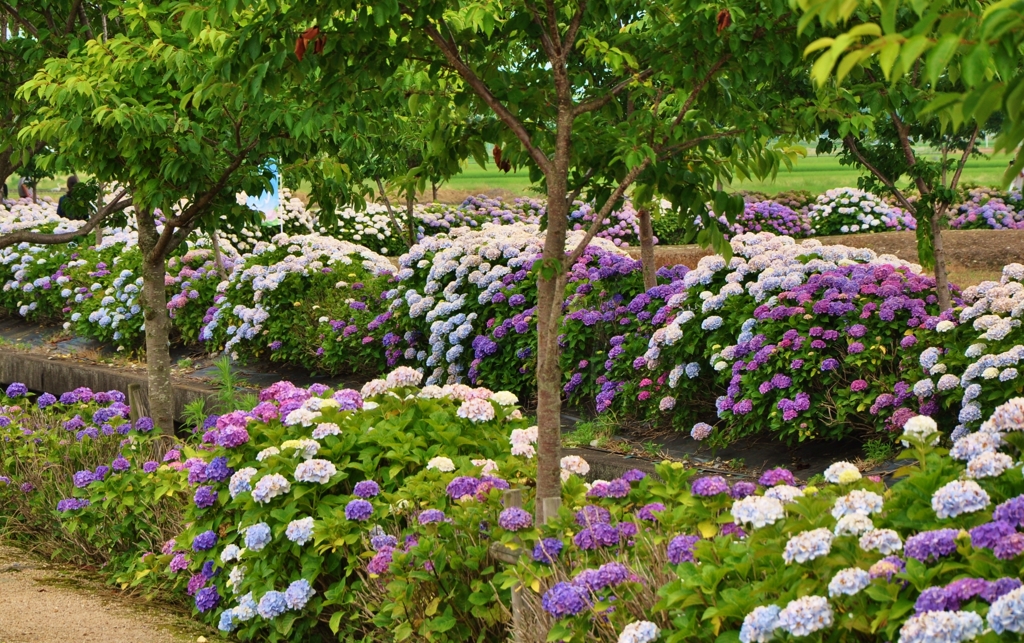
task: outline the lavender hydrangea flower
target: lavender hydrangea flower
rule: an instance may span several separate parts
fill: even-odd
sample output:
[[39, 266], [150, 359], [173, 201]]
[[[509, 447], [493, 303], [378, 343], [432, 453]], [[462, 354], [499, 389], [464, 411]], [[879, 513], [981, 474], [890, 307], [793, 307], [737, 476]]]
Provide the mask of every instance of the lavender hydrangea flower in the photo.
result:
[[778, 627], [778, 619], [781, 609], [776, 605], [758, 606], [745, 616], [739, 635], [741, 643], [766, 643], [772, 639], [775, 631]]
[[302, 546], [311, 539], [313, 535], [314, 520], [311, 516], [299, 519], [293, 520], [288, 524], [285, 534], [288, 539], [298, 545]]
[[424, 525], [442, 522], [446, 520], [444, 512], [436, 509], [428, 509], [421, 512], [418, 516], [418, 522], [422, 525]]
[[478, 487], [480, 482], [477, 478], [469, 476], [458, 476], [451, 481], [447, 486], [446, 491], [449, 497], [455, 500], [465, 497], [470, 497], [474, 496]]
[[533, 521], [530, 513], [519, 507], [510, 507], [503, 510], [499, 515], [499, 525], [504, 529], [511, 531], [518, 531], [531, 527]]
[[22, 383], [16, 382], [11, 384], [10, 384], [6, 390], [6, 397], [11, 398], [15, 398], [23, 396], [28, 393], [28, 389], [26, 385]]
[[285, 602], [289, 609], [295, 610], [299, 610], [303, 609], [308, 601], [315, 593], [309, 582], [304, 579], [300, 579], [290, 584], [284, 593]]
[[826, 599], [820, 596], [803, 596], [792, 601], [779, 613], [778, 627], [795, 637], [806, 636], [816, 631], [833, 626], [833, 613]]
[[987, 617], [987, 623], [997, 635], [1005, 632], [1024, 633], [1024, 586], [1008, 593], [999, 598], [990, 608]]
[[976, 548], [982, 548], [993, 549], [998, 542], [1004, 537], [1016, 533], [1015, 526], [1008, 522], [1000, 520], [982, 524], [969, 530], [972, 546]]
[[574, 536], [573, 540], [577, 547], [586, 550], [592, 550], [602, 547], [609, 547], [618, 544], [619, 540], [619, 533], [617, 528], [606, 524], [594, 524], [589, 527], [583, 529]]
[[288, 608], [287, 602], [284, 593], [272, 590], [264, 594], [261, 598], [258, 604], [257, 611], [261, 617], [269, 620], [277, 617], [285, 613]]
[[245, 543], [247, 548], [254, 552], [260, 551], [264, 548], [271, 542], [272, 536], [270, 528], [266, 523], [261, 522], [250, 526], [245, 529]]

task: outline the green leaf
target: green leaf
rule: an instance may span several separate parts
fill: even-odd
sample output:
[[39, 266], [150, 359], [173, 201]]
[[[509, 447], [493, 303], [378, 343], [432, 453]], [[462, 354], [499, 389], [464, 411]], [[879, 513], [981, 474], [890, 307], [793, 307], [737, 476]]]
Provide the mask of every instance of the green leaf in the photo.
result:
[[929, 53], [926, 60], [926, 75], [930, 82], [936, 83], [942, 74], [947, 68], [958, 48], [960, 43], [960, 36], [957, 32], [943, 36]]

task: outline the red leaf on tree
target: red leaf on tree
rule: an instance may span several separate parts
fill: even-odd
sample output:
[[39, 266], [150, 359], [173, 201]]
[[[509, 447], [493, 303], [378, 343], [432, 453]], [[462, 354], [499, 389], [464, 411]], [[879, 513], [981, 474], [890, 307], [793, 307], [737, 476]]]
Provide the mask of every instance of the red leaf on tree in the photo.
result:
[[511, 170], [511, 166], [510, 162], [502, 159], [502, 152], [500, 147], [496, 146], [493, 149], [492, 153], [496, 166], [502, 171], [506, 173]]
[[309, 43], [315, 41], [314, 46], [314, 52], [318, 54], [322, 53], [324, 45], [324, 37], [318, 38], [320, 32], [318, 27], [314, 26], [304, 31], [297, 41], [295, 48], [295, 54], [299, 61], [303, 59]]
[[728, 9], [721, 9], [716, 16], [717, 24], [717, 33], [720, 33], [731, 25], [731, 15]]

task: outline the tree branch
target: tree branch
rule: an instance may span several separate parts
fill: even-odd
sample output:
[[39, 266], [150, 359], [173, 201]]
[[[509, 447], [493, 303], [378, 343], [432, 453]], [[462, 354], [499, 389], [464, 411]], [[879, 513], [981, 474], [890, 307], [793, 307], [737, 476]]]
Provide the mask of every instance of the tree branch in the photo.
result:
[[151, 263], [162, 260], [165, 254], [175, 247], [172, 243], [176, 228], [191, 229], [193, 223], [205, 210], [226, 185], [231, 176], [242, 164], [247, 154], [255, 148], [260, 139], [256, 137], [249, 144], [223, 171], [215, 184], [177, 217], [170, 218], [165, 222], [163, 230], [150, 255], [145, 260]]
[[867, 159], [860, 150], [852, 134], [848, 134], [843, 138], [844, 143], [851, 152], [865, 168], [866, 168], [892, 192], [900, 202], [912, 215], [916, 215], [916, 209], [906, 198], [893, 182], [872, 164]]
[[123, 210], [132, 204], [131, 199], [121, 199], [125, 191], [123, 188], [117, 192], [109, 203], [99, 210], [81, 227], [73, 231], [62, 233], [40, 233], [27, 230], [17, 231], [0, 237], [0, 249], [5, 248], [25, 242], [43, 245], [55, 245], [69, 242], [79, 237], [89, 234], [109, 215]]
[[12, 18], [20, 24], [34, 37], [38, 37], [38, 31], [34, 25], [25, 19], [12, 7], [7, 2], [0, 1], [0, 9], [2, 9], [6, 12], [11, 15]]
[[640, 73], [625, 79], [610, 89], [608, 93], [600, 98], [593, 99], [579, 104], [573, 109], [573, 117], [586, 113], [600, 109], [607, 104], [622, 91], [634, 83], [641, 82], [654, 74], [653, 69], [647, 69]]
[[493, 94], [487, 86], [461, 58], [454, 43], [450, 43], [444, 39], [434, 26], [428, 22], [423, 28], [428, 37], [435, 43], [452, 66], [475, 92], [495, 113], [504, 124], [510, 128], [527, 150], [531, 157], [546, 175], [553, 171], [551, 160], [538, 148], [532, 142], [530, 136], [523, 125]]
[[394, 229], [396, 235], [399, 239], [403, 238], [402, 230], [396, 219], [388, 196], [387, 195], [380, 177], [375, 177], [378, 188], [384, 201], [389, 219], [391, 224]]
[[86, 32], [90, 40], [94, 40], [95, 36], [93, 31], [87, 14], [85, 8], [84, 4], [79, 4], [78, 10], [83, 25], [86, 29]]
[[576, 37], [578, 33], [587, 4], [587, 0], [580, 0], [579, 4], [579, 8], [571, 20], [562, 44], [566, 57], [571, 53], [574, 48]]
[[66, 21], [64, 30], [65, 34], [70, 33], [75, 21], [82, 0], [74, 0]]
[[[892, 109], [890, 116], [895, 128], [900, 141], [902, 151], [909, 167], [914, 167], [916, 164], [916, 157], [909, 139], [909, 128], [902, 121], [896, 112]], [[921, 195], [923, 196], [930, 193], [930, 189], [921, 177], [914, 177], [915, 183]]]
[[973, 148], [980, 130], [980, 124], [975, 127], [962, 155], [950, 184], [950, 189], [955, 190], [961, 177], [961, 174]]
[[676, 144], [668, 146], [663, 145], [655, 150], [660, 155], [658, 160], [663, 160], [676, 153], [683, 150], [690, 149], [705, 141], [714, 140], [741, 134], [748, 130], [742, 129], [737, 129], [698, 137]]
[[639, 164], [630, 170], [608, 198], [599, 212], [595, 214], [595, 217], [581, 241], [570, 254], [564, 265], [572, 266], [583, 253], [588, 245], [593, 239], [603, 224], [603, 220], [609, 215], [614, 206], [623, 195], [626, 190], [651, 163], [652, 157], [648, 156]]
[[570, 205], [577, 199], [591, 177], [594, 175], [595, 171], [593, 166], [586, 171], [581, 179], [580, 183], [575, 190], [569, 194], [567, 200]]
[[726, 62], [731, 58], [731, 54], [725, 54], [710, 68], [702, 80], [695, 86], [672, 124], [672, 128], [678, 126], [702, 89]]
[[542, 46], [549, 59], [554, 60], [559, 57], [559, 43], [552, 40], [552, 35], [545, 29], [550, 29], [550, 25], [545, 25], [536, 8], [531, 2], [526, 2], [525, 5], [532, 17], [534, 22], [540, 29], [540, 35]]

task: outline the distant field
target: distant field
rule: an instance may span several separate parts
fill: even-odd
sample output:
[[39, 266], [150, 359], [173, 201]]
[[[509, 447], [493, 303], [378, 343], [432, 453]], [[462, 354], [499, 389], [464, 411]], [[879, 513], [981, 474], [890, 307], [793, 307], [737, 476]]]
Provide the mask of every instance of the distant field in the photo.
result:
[[[832, 188], [856, 185], [861, 172], [848, 166], [840, 166], [838, 158], [833, 156], [810, 156], [798, 161], [792, 171], [782, 170], [773, 181], [736, 181], [727, 187], [736, 190], [756, 190], [771, 194], [792, 190], [806, 190], [816, 195]], [[485, 169], [470, 161], [461, 174], [438, 189], [438, 200], [445, 202], [460, 202], [467, 196], [480, 194], [508, 198], [519, 196], [541, 196], [536, 185], [532, 187], [526, 171], [502, 173], [490, 165]], [[1003, 173], [1009, 161], [1009, 155], [995, 155], [969, 161], [964, 171], [962, 181], [966, 183], [993, 186], [1000, 185]], [[66, 177], [60, 177], [40, 181], [39, 195], [59, 196], [63, 191]], [[11, 195], [16, 193], [17, 177], [11, 177], [8, 185]], [[431, 198], [429, 191], [420, 200], [428, 203]]]

